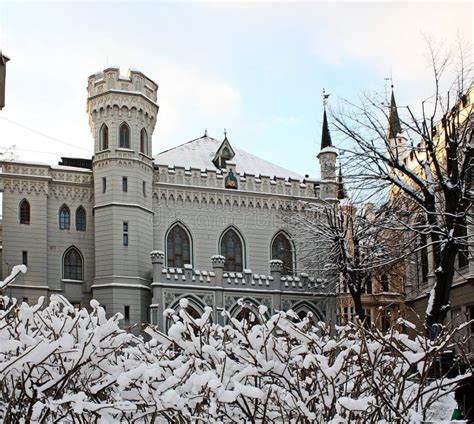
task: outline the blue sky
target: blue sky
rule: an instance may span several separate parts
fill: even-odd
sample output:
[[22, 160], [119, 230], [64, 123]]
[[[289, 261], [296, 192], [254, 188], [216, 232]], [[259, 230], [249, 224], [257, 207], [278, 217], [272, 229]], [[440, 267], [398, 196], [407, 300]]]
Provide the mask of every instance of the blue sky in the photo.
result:
[[[7, 105], [0, 115], [0, 152], [14, 145], [16, 158], [56, 164], [61, 155], [87, 157], [92, 155], [92, 141], [86, 113], [86, 82], [89, 75], [111, 65], [120, 65], [123, 74], [130, 67], [140, 69], [159, 84], [158, 100], [160, 110], [153, 140], [153, 154], [202, 135], [206, 127], [211, 136], [220, 139], [226, 127], [231, 143], [301, 174], [318, 175], [317, 161], [322, 115], [321, 90], [325, 87], [333, 104], [340, 98], [355, 99], [364, 90], [384, 91], [387, 77], [393, 74], [398, 104], [413, 104], [430, 95], [429, 66], [422, 34], [429, 35], [448, 44], [455, 43], [458, 35], [466, 42], [472, 43], [472, 7], [471, 3], [355, 2], [200, 2], [50, 2], [4, 2], [0, 6], [0, 46], [9, 57], [7, 81]], [[68, 146], [15, 125], [12, 121], [74, 146]]]

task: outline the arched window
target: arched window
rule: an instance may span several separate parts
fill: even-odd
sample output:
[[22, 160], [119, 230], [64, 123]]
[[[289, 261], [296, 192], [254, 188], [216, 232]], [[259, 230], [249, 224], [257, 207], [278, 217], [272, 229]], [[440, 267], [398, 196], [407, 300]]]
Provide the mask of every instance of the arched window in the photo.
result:
[[220, 254], [225, 257], [225, 270], [233, 272], [243, 272], [243, 255], [244, 253], [242, 240], [241, 239], [235, 230], [231, 228], [226, 231], [223, 235], [221, 239], [220, 246]]
[[79, 206], [76, 211], [76, 230], [81, 231], [85, 231], [86, 229], [86, 213], [83, 207]]
[[69, 208], [65, 205], [63, 206], [62, 206], [59, 212], [59, 225], [60, 229], [69, 229], [70, 227], [70, 212]]
[[63, 279], [76, 280], [83, 280], [83, 262], [82, 257], [79, 251], [75, 248], [71, 246], [66, 252], [63, 257]]
[[29, 225], [30, 223], [30, 206], [29, 202], [25, 199], [24, 199], [20, 202], [19, 209], [19, 215], [20, 223], [23, 224]]
[[119, 147], [122, 148], [130, 148], [130, 128], [125, 122], [120, 125], [119, 132]]
[[146, 154], [148, 154], [148, 136], [146, 131], [145, 128], [143, 128], [140, 133], [140, 152]]
[[283, 233], [281, 232], [273, 239], [271, 249], [271, 259], [280, 259], [283, 263], [283, 275], [292, 275], [294, 271], [293, 256], [293, 250], [292, 245], [288, 237]]
[[103, 150], [108, 149], [109, 144], [108, 141], [108, 128], [106, 124], [103, 124], [100, 131], [100, 149]]
[[167, 263], [168, 267], [174, 267], [183, 268], [185, 264], [191, 264], [191, 247], [190, 238], [188, 234], [181, 225], [177, 224], [168, 232], [166, 244], [167, 244]]

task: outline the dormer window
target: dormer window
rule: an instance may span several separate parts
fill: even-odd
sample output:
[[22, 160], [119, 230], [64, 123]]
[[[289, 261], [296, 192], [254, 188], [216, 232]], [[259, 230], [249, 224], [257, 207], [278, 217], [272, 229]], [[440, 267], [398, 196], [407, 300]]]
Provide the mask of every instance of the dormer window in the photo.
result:
[[235, 153], [230, 143], [226, 137], [215, 154], [213, 161], [214, 164], [217, 168], [224, 169], [226, 168], [226, 162], [231, 160], [235, 157]]
[[231, 160], [233, 156], [227, 147], [225, 147], [222, 151], [220, 158], [220, 168], [225, 168], [226, 166], [226, 161]]

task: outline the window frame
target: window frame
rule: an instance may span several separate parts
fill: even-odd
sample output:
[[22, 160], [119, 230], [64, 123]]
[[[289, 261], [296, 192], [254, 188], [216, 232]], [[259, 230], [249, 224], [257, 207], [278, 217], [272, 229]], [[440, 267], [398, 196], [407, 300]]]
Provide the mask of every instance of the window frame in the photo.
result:
[[[270, 259], [273, 260], [275, 259], [282, 260], [283, 264], [283, 275], [287, 275], [291, 276], [296, 274], [296, 259], [294, 243], [293, 243], [289, 234], [282, 230], [279, 230], [273, 237], [270, 243]], [[273, 253], [274, 245], [279, 237], [284, 237], [288, 243], [290, 247], [291, 264], [292, 266], [290, 272], [291, 273], [287, 273], [285, 265], [285, 261], [278, 257], [274, 257]]]
[[[62, 230], [70, 230], [71, 222], [71, 215], [70, 210], [68, 206], [64, 204], [60, 207], [58, 216], [59, 220], [59, 229]], [[67, 214], [67, 221], [65, 221], [65, 215], [63, 219], [63, 211], [68, 213]]]
[[[84, 259], [82, 254], [78, 248], [74, 246], [70, 246], [64, 253], [62, 259], [62, 280], [71, 281], [79, 281], [84, 282], [84, 272], [85, 268]], [[75, 252], [80, 260], [80, 265], [74, 265], [75, 271], [73, 274], [71, 271], [69, 268], [73, 265], [69, 264], [67, 267], [66, 260], [72, 252]], [[76, 269], [80, 269], [80, 274], [79, 276]], [[71, 277], [81, 276], [79, 278], [71, 278]], [[66, 274], [68, 271], [68, 275]]]
[[123, 234], [122, 238], [123, 246], [129, 246], [129, 228], [128, 221], [123, 221], [122, 224], [122, 230]]
[[[239, 230], [235, 226], [230, 226], [225, 229], [221, 234], [219, 239], [218, 250], [220, 255], [225, 257], [224, 271], [229, 272], [243, 272], [244, 269], [246, 269], [246, 247], [245, 240]], [[240, 241], [241, 247], [241, 255], [242, 259], [241, 270], [229, 269], [227, 267], [229, 264], [228, 258], [224, 253], [222, 248], [222, 244], [225, 236], [231, 231], [235, 233]]]
[[148, 155], [148, 134], [145, 128], [143, 127], [140, 132], [140, 153], [145, 154], [143, 155]]
[[[128, 149], [130, 149], [131, 143], [131, 130], [129, 126], [126, 122], [122, 122], [119, 127], [119, 148]], [[122, 139], [122, 130], [124, 127], [127, 131], [124, 135], [124, 139]], [[126, 138], [125, 136], [126, 133]]]
[[100, 140], [100, 150], [107, 150], [109, 147], [109, 133], [108, 126], [104, 123], [103, 123], [100, 129], [99, 142]]
[[[76, 209], [75, 222], [76, 231], [86, 231], [87, 229], [87, 215], [85, 210], [83, 206], [81, 205]], [[83, 213], [83, 217], [79, 218], [79, 213], [81, 212]], [[83, 225], [78, 225], [81, 224]]]
[[[167, 267], [176, 268], [183, 268], [187, 264], [193, 265], [193, 241], [192, 236], [189, 230], [182, 222], [176, 222], [171, 225], [166, 233], [165, 238], [165, 244], [166, 258], [165, 262]], [[187, 263], [182, 253], [182, 266], [178, 266], [174, 260], [172, 265], [169, 264], [170, 259], [169, 238], [172, 233], [176, 228], [180, 228], [186, 236], [188, 241], [188, 248], [189, 260]], [[175, 243], [173, 240], [173, 258], [175, 258]], [[181, 246], [181, 252], [183, 249]]]
[[[30, 225], [31, 223], [31, 205], [29, 201], [25, 198], [20, 201], [19, 206], [19, 223], [23, 225]], [[25, 210], [22, 208], [26, 207], [27, 209]]]
[[122, 176], [122, 192], [128, 192], [128, 177], [126, 176]]

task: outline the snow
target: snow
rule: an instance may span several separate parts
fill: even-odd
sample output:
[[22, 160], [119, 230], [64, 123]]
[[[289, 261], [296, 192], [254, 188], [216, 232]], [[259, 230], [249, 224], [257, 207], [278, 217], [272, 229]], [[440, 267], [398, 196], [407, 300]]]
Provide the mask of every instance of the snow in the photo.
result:
[[20, 273], [27, 273], [27, 266], [22, 264], [20, 265], [13, 266], [12, 270], [10, 275], [5, 278], [4, 281], [0, 281], [0, 289], [2, 289], [6, 287], [9, 283], [13, 282]]
[[193, 318], [184, 311], [190, 301], [180, 298], [180, 311], [168, 309], [164, 313], [169, 319], [169, 329], [165, 334], [152, 326], [146, 327], [147, 340], [119, 328], [120, 313], [108, 318], [98, 301], [91, 301], [92, 311], [74, 309], [63, 296], [53, 295], [47, 303], [43, 297], [37, 305], [17, 304], [17, 300], [3, 297], [4, 310], [0, 310], [0, 378], [3, 394], [8, 393], [8, 397], [0, 398], [0, 421], [20, 422], [31, 413], [31, 423], [48, 422], [162, 422], [163, 417], [179, 417], [182, 422], [295, 422], [296, 416], [300, 421], [337, 423], [354, 422], [395, 422], [401, 415], [411, 422], [448, 420], [455, 406], [452, 389], [464, 375], [450, 380], [426, 378], [427, 364], [432, 363], [454, 337], [443, 328], [437, 340], [427, 341], [422, 334], [412, 339], [395, 331], [385, 334], [368, 330], [353, 324], [333, 328], [324, 322], [314, 325], [307, 319], [299, 320], [293, 312], [280, 312], [267, 319], [268, 309], [261, 304], [258, 308], [261, 323], [253, 326], [230, 317], [229, 311], [221, 314], [230, 321], [227, 326], [212, 322], [212, 308], [206, 308], [201, 318]]
[[[218, 170], [212, 161], [216, 152], [223, 142], [206, 136], [191, 141], [160, 153], [154, 157], [155, 164], [161, 165], [174, 166], [189, 168]], [[271, 177], [290, 178], [302, 180], [302, 176], [296, 173], [274, 164], [238, 148], [232, 147], [236, 154], [232, 160], [235, 164], [237, 173], [242, 174], [250, 174], [255, 176], [262, 175]]]

